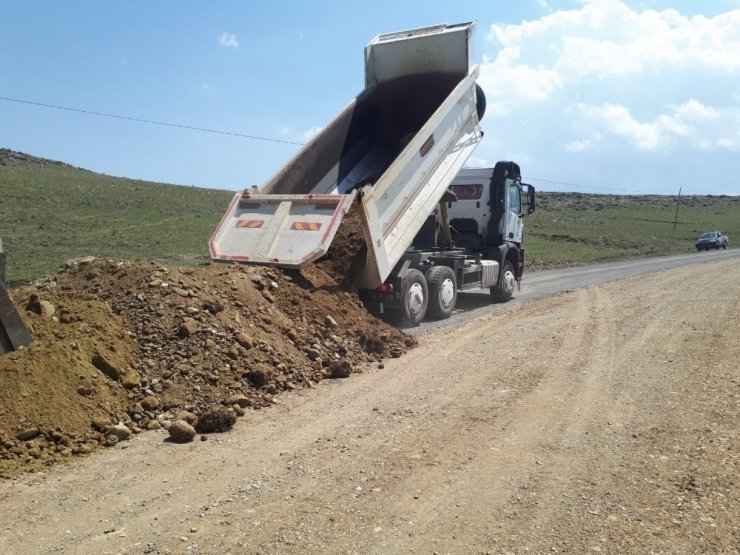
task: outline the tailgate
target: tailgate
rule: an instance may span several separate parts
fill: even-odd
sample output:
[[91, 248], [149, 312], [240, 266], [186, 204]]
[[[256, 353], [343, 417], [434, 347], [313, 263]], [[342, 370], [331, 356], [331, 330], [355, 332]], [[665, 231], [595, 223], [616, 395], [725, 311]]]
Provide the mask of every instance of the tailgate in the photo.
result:
[[355, 196], [354, 192], [346, 195], [268, 195], [237, 193], [209, 242], [211, 256], [214, 260], [247, 262], [299, 269], [325, 255], [344, 216], [349, 209]]

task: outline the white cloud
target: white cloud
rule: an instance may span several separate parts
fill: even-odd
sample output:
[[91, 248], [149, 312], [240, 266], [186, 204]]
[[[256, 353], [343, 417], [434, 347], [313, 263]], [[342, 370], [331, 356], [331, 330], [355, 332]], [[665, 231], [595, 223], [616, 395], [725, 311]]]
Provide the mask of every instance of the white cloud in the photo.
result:
[[238, 44], [237, 35], [227, 33], [223, 33], [218, 37], [218, 41], [222, 46], [232, 48], [238, 48]]
[[464, 167], [475, 168], [488, 167], [492, 165], [487, 159], [474, 156], [470, 156], [467, 160]]
[[735, 151], [740, 150], [740, 138], [737, 131], [740, 127], [740, 108], [730, 107], [720, 109], [706, 106], [696, 100], [692, 99], [682, 105], [668, 106], [667, 111], [650, 120], [640, 121], [633, 115], [630, 109], [622, 105], [606, 103], [601, 105], [577, 104], [571, 109], [576, 127], [590, 132], [597, 140], [587, 139], [575, 140], [565, 146], [566, 150], [576, 152], [584, 150], [594, 143], [608, 140], [609, 136], [619, 138], [640, 151], [652, 151], [670, 148], [680, 141], [686, 145], [699, 150], [717, 149]]
[[317, 135], [323, 130], [323, 126], [311, 127], [313, 128], [308, 129], [301, 134], [303, 141], [308, 142]]
[[[729, 182], [735, 173], [740, 145], [740, 7], [722, 13], [715, 7], [692, 6], [691, 16], [676, 9], [655, 10], [641, 7], [660, 3], [635, 0], [578, 0], [572, 9], [558, 10], [550, 3], [543, 16], [513, 24], [499, 23], [490, 25], [478, 80], [487, 95], [487, 112], [482, 122], [486, 136], [474, 155], [488, 161], [510, 159], [519, 162], [525, 175], [607, 189], [673, 192], [675, 183], [694, 175], [694, 193], [700, 187], [710, 194], [712, 182]], [[530, 3], [539, 10], [539, 0]]]
[[569, 152], [581, 152], [586, 150], [590, 148], [592, 143], [590, 139], [584, 139], [582, 140], [575, 140], [568, 143], [564, 146], [565, 150]]

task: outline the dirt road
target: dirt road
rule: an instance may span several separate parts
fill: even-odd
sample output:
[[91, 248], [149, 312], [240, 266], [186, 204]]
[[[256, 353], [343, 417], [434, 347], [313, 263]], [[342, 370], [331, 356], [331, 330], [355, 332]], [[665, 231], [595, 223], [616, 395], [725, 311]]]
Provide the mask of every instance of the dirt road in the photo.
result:
[[740, 259], [731, 259], [610, 283], [519, 306], [506, 313], [486, 316], [468, 324], [423, 335], [418, 348], [378, 369], [279, 397], [278, 403], [240, 420], [232, 432], [183, 446], [164, 442], [164, 432], [152, 432], [68, 466], [0, 483], [0, 552], [7, 553], [557, 553], [737, 553], [740, 542], [740, 478], [738, 452], [740, 381]]

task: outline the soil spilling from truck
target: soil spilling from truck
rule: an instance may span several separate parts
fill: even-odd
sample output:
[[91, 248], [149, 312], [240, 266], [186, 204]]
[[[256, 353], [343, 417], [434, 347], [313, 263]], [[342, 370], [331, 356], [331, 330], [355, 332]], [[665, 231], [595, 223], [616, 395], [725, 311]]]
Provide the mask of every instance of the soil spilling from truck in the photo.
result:
[[345, 286], [347, 274], [336, 273], [349, 258], [337, 255], [300, 273], [249, 266], [215, 265], [203, 268], [170, 269], [155, 263], [89, 259], [70, 263], [63, 272], [11, 293], [35, 339], [31, 347], [0, 357], [0, 476], [10, 476], [21, 470], [36, 469], [116, 443], [142, 431], [168, 427], [176, 418], [196, 423], [198, 418], [217, 409], [238, 417], [272, 403], [280, 392], [312, 386], [326, 378], [343, 377], [388, 357], [396, 357], [415, 345], [415, 340], [399, 330], [369, 315], [352, 289]]
[[[367, 254], [367, 246], [364, 237], [360, 203], [355, 201], [345, 216], [333, 240], [330, 248], [326, 255], [315, 264], [301, 271], [307, 276], [311, 275], [320, 282], [327, 281], [321, 285], [335, 285], [354, 293], [357, 288], [357, 283], [366, 262]], [[316, 275], [314, 268], [318, 268], [323, 275]]]

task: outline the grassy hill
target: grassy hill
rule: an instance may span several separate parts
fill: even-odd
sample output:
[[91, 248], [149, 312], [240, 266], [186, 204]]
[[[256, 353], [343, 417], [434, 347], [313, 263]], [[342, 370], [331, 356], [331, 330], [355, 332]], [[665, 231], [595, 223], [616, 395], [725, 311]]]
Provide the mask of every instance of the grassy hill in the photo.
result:
[[90, 255], [103, 257], [134, 258], [169, 257], [181, 255], [207, 255], [207, 242], [232, 197], [234, 192], [153, 183], [106, 176], [59, 163], [5, 150], [0, 150], [0, 233], [8, 259], [7, 278], [9, 282], [32, 279], [54, 272], [69, 258]]
[[[207, 255], [207, 241], [231, 199], [232, 192], [162, 184], [112, 177], [0, 148], [0, 233], [8, 258], [7, 279], [11, 282], [33, 279], [56, 271], [67, 259], [87, 255], [121, 258], [159, 258]], [[660, 196], [619, 196], [570, 193], [539, 193], [537, 211], [525, 220], [525, 244], [528, 267], [595, 262], [622, 258], [693, 252], [695, 238], [703, 231], [720, 229], [740, 245], [740, 197], [682, 197], [677, 229], [673, 229], [675, 198]]]
[[538, 193], [538, 204], [536, 212], [525, 219], [525, 247], [528, 266], [597, 262], [643, 256], [656, 256], [694, 252], [695, 239], [704, 231], [718, 230], [730, 236], [730, 248], [740, 244], [740, 196], [681, 196], [677, 224], [674, 230], [674, 220], [676, 216], [676, 197], [651, 195], [636, 196], [596, 195], [577, 193]]

